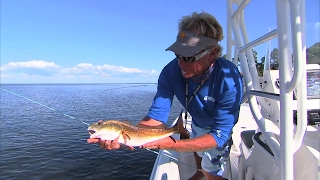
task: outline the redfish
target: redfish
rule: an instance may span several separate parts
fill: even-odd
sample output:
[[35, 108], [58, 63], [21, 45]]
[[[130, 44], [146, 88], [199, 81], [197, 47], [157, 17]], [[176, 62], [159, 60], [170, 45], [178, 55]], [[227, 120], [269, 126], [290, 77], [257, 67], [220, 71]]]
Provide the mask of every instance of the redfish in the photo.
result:
[[100, 121], [93, 124], [88, 127], [89, 135], [90, 133], [90, 138], [99, 138], [102, 140], [117, 140], [118, 143], [124, 144], [131, 147], [140, 146], [145, 144], [151, 142], [170, 136], [174, 134], [179, 134], [183, 133], [182, 129], [176, 125], [170, 128], [157, 129], [147, 128], [142, 128], [131, 125], [130, 123], [117, 120], [108, 120], [106, 121]]

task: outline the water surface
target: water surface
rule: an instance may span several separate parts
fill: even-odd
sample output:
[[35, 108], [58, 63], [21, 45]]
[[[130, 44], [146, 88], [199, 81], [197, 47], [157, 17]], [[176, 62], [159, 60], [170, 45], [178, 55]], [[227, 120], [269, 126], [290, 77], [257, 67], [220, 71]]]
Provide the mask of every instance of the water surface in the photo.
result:
[[[77, 179], [149, 179], [156, 156], [156, 154], [143, 149], [132, 151], [124, 149], [113, 151], [102, 150], [95, 144], [88, 144], [86, 141], [89, 136], [86, 125], [81, 121], [89, 123], [109, 119], [129, 119], [135, 124], [146, 115], [156, 91], [156, 85], [149, 84], [49, 84], [33, 85], [1, 85], [1, 88], [8, 90], [36, 102], [31, 102], [25, 99], [1, 90], [1, 124], [0, 131], [1, 135], [0, 154], [0, 179], [66, 179], [70, 180]], [[177, 117], [182, 107], [175, 98], [170, 114], [168, 126]]]

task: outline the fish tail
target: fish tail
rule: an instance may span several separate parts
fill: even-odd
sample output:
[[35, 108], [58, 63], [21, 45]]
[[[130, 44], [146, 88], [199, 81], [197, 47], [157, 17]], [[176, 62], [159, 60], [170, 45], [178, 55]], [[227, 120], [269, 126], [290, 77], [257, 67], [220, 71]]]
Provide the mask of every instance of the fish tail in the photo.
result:
[[173, 129], [173, 133], [176, 134], [180, 134], [181, 128], [182, 128], [184, 127], [180, 125], [179, 120], [177, 120], [177, 122], [173, 125], [171, 129]]
[[181, 128], [176, 125], [174, 127], [173, 125], [173, 130], [174, 134], [180, 134], [181, 130]]
[[183, 137], [183, 139], [187, 139], [191, 136], [190, 135], [189, 131], [185, 128], [183, 126], [182, 118], [179, 118], [176, 123], [173, 127], [173, 132], [176, 134], [180, 134], [181, 137]]

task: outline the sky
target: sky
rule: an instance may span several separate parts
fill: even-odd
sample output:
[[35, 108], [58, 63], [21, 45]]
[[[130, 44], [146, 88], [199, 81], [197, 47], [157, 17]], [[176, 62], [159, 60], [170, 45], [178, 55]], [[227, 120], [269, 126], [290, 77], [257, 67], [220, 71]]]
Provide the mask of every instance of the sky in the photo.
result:
[[[174, 53], [164, 50], [175, 41], [179, 19], [195, 11], [199, 12], [204, 11], [214, 15], [223, 27], [225, 38], [219, 43], [225, 48], [222, 54], [226, 54], [226, 42], [227, 20], [226, 1], [221, 0], [89, 0], [0, 0], [1, 10], [0, 52], [1, 64], [1, 76], [0, 83], [125, 83], [156, 83], [162, 68], [174, 58]], [[249, 39], [253, 40], [276, 28], [276, 15], [275, 0], [252, 0], [244, 11]], [[320, 27], [319, 0], [306, 0], [306, 44], [308, 48], [319, 41]], [[266, 54], [266, 43], [253, 48], [258, 51], [258, 60]], [[271, 46], [276, 44], [276, 40], [272, 40]]]

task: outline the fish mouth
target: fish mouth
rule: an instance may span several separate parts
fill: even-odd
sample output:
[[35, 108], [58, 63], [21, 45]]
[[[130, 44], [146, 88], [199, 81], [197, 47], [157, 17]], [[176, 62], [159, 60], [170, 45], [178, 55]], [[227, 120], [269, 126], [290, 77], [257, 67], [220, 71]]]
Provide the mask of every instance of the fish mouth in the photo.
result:
[[97, 131], [92, 130], [88, 130], [89, 134], [91, 135], [95, 133]]

